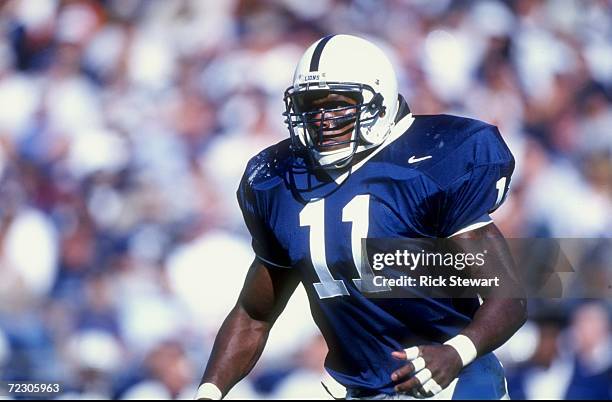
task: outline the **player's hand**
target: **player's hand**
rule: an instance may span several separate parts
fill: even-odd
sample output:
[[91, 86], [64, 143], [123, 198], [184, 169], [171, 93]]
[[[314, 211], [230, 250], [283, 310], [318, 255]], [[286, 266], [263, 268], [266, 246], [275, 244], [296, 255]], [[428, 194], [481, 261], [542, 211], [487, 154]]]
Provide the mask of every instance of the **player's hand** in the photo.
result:
[[406, 393], [418, 397], [429, 397], [435, 395], [445, 388], [456, 378], [463, 367], [462, 361], [458, 353], [453, 347], [445, 345], [422, 345], [424, 346], [412, 347], [402, 351], [393, 352], [392, 355], [395, 359], [407, 361], [407, 364], [391, 374], [391, 379], [396, 383], [395, 391], [399, 393]]

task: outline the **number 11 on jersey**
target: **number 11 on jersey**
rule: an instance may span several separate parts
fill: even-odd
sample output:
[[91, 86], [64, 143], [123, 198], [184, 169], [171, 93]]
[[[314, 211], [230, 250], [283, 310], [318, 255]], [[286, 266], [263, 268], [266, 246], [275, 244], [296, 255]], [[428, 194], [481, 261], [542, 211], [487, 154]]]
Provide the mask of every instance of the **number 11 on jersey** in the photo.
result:
[[[327, 263], [325, 252], [325, 230], [324, 226], [325, 208], [325, 199], [320, 199], [309, 202], [300, 213], [300, 226], [310, 226], [309, 244], [312, 264], [319, 279], [319, 283], [314, 283], [314, 287], [320, 299], [349, 295], [348, 289], [343, 281], [334, 278]], [[370, 269], [362, 263], [362, 239], [367, 238], [369, 227], [369, 207], [370, 195], [356, 195], [342, 210], [342, 221], [352, 223], [351, 234], [351, 247], [353, 262], [360, 278], [352, 280], [359, 290], [361, 288], [364, 269]]]

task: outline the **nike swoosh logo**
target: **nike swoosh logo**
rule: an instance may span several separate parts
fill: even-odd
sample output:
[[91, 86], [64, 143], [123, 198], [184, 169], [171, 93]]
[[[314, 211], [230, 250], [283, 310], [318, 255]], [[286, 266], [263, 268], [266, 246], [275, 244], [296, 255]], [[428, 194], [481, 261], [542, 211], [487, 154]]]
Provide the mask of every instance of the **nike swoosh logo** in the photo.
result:
[[409, 164], [411, 164], [419, 162], [432, 158], [431, 154], [430, 156], [420, 157], [422, 158], [416, 158], [415, 156], [411, 156], [408, 161]]

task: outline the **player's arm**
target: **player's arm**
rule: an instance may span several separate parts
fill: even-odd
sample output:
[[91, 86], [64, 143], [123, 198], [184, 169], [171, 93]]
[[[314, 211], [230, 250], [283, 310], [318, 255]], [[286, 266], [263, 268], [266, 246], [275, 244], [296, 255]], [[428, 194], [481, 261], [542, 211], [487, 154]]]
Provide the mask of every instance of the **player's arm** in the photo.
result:
[[[251, 266], [237, 304], [225, 320], [216, 338], [211, 355], [202, 380], [200, 384], [212, 384], [221, 391], [223, 396], [238, 382], [248, 374], [257, 362], [264, 348], [271, 328], [277, 318], [286, 306], [287, 302], [299, 283], [299, 279], [292, 269], [269, 269], [256, 258]], [[215, 397], [209, 393], [211, 386], [201, 386], [199, 390], [206, 389], [198, 394], [198, 400], [204, 396]]]
[[494, 223], [492, 223], [477, 230], [471, 231], [458, 236], [459, 239], [476, 240], [482, 240], [486, 242], [489, 258], [493, 258], [489, 263], [495, 265], [498, 272], [506, 278], [507, 289], [511, 286], [508, 282], [513, 281], [515, 290], [508, 298], [507, 294], [497, 295], [493, 293], [488, 297], [484, 298], [482, 304], [475, 314], [472, 322], [460, 333], [470, 339], [475, 346], [478, 357], [493, 351], [505, 343], [525, 322], [527, 318], [526, 299], [519, 297], [520, 289], [520, 282], [518, 281], [513, 259], [504, 236]]
[[[478, 357], [493, 351], [506, 342], [526, 321], [526, 301], [522, 298], [497, 297], [493, 294], [485, 299], [475, 314], [471, 323], [457, 336], [444, 345], [425, 345], [394, 352], [393, 356], [398, 359], [411, 361], [393, 373], [391, 377], [397, 384], [395, 389], [399, 392], [415, 393], [430, 396], [447, 387], [465, 366]], [[459, 239], [482, 240], [487, 241], [488, 256], [499, 272], [505, 272], [508, 281], [515, 277], [513, 260], [503, 235], [492, 222], [484, 227], [458, 235]]]

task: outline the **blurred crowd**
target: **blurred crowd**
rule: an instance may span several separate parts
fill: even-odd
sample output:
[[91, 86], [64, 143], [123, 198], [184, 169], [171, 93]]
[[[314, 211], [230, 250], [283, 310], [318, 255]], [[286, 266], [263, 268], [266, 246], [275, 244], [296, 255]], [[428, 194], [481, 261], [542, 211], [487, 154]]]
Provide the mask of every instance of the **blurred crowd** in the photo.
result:
[[[0, 0], [0, 379], [60, 381], [69, 397], [128, 398], [192, 398], [218, 328], [235, 301], [253, 254], [234, 195], [247, 160], [261, 149], [289, 136], [282, 120], [282, 93], [290, 83], [295, 63], [309, 44], [328, 33], [353, 33], [369, 38], [384, 48], [396, 65], [402, 92], [415, 114], [450, 113], [473, 117], [498, 125], [518, 161], [509, 200], [493, 217], [508, 237], [610, 238], [612, 230], [612, 2], [608, 0], [578, 1], [316, 0]], [[499, 353], [509, 373], [510, 396], [533, 398], [610, 397], [611, 340], [609, 299], [596, 302], [535, 302], [530, 321]], [[231, 395], [248, 398], [329, 397], [319, 384], [326, 349], [310, 319], [303, 289], [298, 291], [272, 334], [261, 362]], [[599, 246], [588, 258], [610, 269], [611, 249]]]

